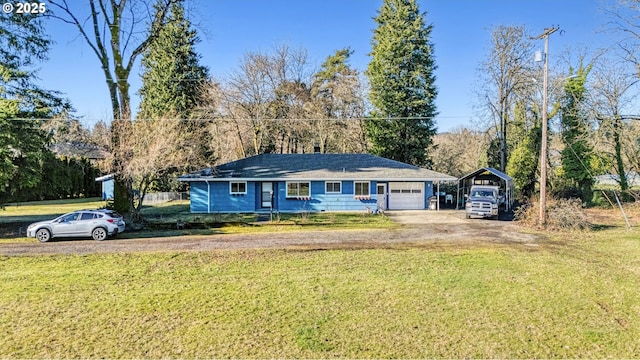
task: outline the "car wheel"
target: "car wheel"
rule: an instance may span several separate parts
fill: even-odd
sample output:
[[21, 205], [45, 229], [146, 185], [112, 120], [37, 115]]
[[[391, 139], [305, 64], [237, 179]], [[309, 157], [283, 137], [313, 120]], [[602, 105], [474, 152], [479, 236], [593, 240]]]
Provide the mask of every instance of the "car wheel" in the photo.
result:
[[107, 235], [107, 231], [104, 228], [100, 227], [95, 229], [92, 232], [92, 238], [97, 241], [101, 241], [106, 239]]
[[36, 238], [41, 242], [46, 242], [50, 240], [51, 238], [51, 234], [49, 230], [45, 228], [41, 229], [39, 229], [36, 233]]

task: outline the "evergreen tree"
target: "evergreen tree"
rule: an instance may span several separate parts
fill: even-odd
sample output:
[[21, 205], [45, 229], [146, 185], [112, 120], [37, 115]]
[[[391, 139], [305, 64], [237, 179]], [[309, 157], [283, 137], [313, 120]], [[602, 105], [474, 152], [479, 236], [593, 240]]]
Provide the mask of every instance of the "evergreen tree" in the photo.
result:
[[592, 165], [593, 150], [589, 140], [591, 132], [590, 125], [583, 109], [586, 91], [585, 82], [591, 66], [585, 67], [581, 63], [574, 76], [566, 80], [565, 87], [565, 94], [561, 106], [562, 139], [565, 145], [561, 155], [562, 163], [562, 177], [567, 181], [567, 185], [578, 190], [583, 200], [587, 202], [591, 200], [591, 190], [593, 182]]
[[348, 61], [353, 52], [349, 47], [335, 51], [334, 55], [328, 56], [321, 66], [319, 71], [314, 74], [311, 94], [320, 107], [321, 114], [327, 118], [350, 118], [358, 115], [362, 107], [362, 102], [359, 96], [359, 88], [358, 71], [349, 66]]
[[13, 13], [0, 15], [0, 78], [0, 204], [15, 198], [21, 193], [37, 186], [42, 177], [42, 165], [47, 149], [48, 136], [41, 128], [41, 119], [50, 117], [68, 107], [55, 93], [41, 89], [32, 82], [35, 77], [34, 67], [37, 62], [45, 59], [50, 43], [46, 37], [39, 16]]
[[182, 2], [172, 4], [166, 25], [162, 27], [157, 36], [144, 54], [142, 61], [143, 70], [142, 79], [142, 86], [140, 90], [141, 102], [138, 118], [145, 119], [156, 119], [169, 117], [184, 119], [188, 118], [193, 110], [201, 103], [205, 84], [208, 79], [208, 69], [199, 64], [199, 55], [195, 52], [194, 47], [199, 40], [189, 21], [185, 17]]
[[336, 51], [333, 55], [328, 56], [321, 66], [318, 72], [314, 73], [311, 89], [311, 97], [321, 119], [311, 121], [314, 137], [314, 142], [319, 145], [321, 152], [336, 152], [343, 151], [349, 143], [349, 151], [355, 151], [363, 141], [357, 130], [362, 128], [362, 118], [364, 114], [364, 100], [361, 95], [361, 85], [359, 79], [359, 73], [348, 64], [349, 57], [353, 54], [352, 50], [345, 48]]
[[517, 102], [513, 108], [513, 120], [508, 122], [508, 132], [510, 135], [508, 144], [509, 156], [506, 166], [506, 173], [510, 175], [513, 179], [515, 189], [519, 197], [526, 201], [534, 195], [535, 189], [538, 182], [538, 176], [542, 136], [540, 113], [538, 108], [529, 106], [529, 99], [524, 98]]
[[373, 106], [372, 117], [367, 123], [367, 135], [372, 144], [372, 152], [381, 156], [416, 165], [429, 165], [428, 155], [436, 130], [433, 117], [437, 114], [435, 104], [436, 90], [434, 73], [436, 68], [433, 52], [433, 46], [430, 40], [432, 26], [425, 23], [426, 13], [420, 13], [416, 0], [385, 0], [375, 19], [377, 25], [373, 36], [371, 58], [366, 73], [370, 81], [370, 99]]
[[[162, 119], [180, 119], [180, 124], [177, 128], [181, 136], [189, 140], [185, 143], [192, 147], [193, 152], [200, 154], [203, 161], [189, 165], [198, 167], [211, 162], [213, 155], [208, 146], [210, 135], [206, 133], [207, 127], [199, 120], [189, 119], [196, 108], [202, 104], [205, 94], [205, 85], [209, 76], [207, 67], [199, 65], [200, 56], [193, 49], [199, 41], [195, 30], [191, 28], [191, 22], [185, 18], [183, 2], [175, 2], [170, 8], [170, 13], [164, 25], [150, 44], [142, 59], [143, 75], [142, 73], [141, 103], [137, 121], [152, 121]], [[184, 185], [175, 180], [175, 173], [192, 170], [186, 166], [168, 172], [151, 183], [151, 190], [164, 191], [173, 191]], [[159, 7], [156, 11], [163, 11]]]

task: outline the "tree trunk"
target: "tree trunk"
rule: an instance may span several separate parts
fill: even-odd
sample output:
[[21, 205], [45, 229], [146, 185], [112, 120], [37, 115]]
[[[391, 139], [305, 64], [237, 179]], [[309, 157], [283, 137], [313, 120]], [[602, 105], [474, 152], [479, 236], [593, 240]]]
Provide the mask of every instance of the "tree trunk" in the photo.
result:
[[622, 146], [620, 137], [620, 133], [622, 130], [622, 121], [619, 115], [614, 118], [613, 129], [613, 134], [615, 151], [617, 167], [620, 178], [620, 185], [622, 197], [622, 201], [629, 201], [630, 199], [629, 193], [628, 191], [629, 187], [623, 160], [622, 157]]

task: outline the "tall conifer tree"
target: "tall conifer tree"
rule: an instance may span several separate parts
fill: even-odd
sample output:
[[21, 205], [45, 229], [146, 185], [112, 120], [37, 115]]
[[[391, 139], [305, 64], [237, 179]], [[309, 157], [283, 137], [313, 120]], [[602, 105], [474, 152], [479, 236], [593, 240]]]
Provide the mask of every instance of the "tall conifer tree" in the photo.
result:
[[[195, 31], [186, 17], [182, 1], [172, 3], [166, 22], [143, 55], [142, 61], [143, 71], [142, 77], [143, 83], [140, 90], [141, 100], [137, 121], [150, 121], [179, 119], [176, 129], [183, 140], [182, 145], [187, 153], [195, 154], [190, 163], [181, 168], [162, 169], [162, 174], [157, 174], [150, 185], [151, 190], [166, 191], [174, 191], [185, 185], [175, 181], [176, 173], [193, 170], [191, 167], [201, 167], [209, 164], [214, 156], [208, 146], [211, 136], [207, 133], [208, 127], [199, 120], [191, 118], [195, 109], [202, 104], [205, 94], [205, 87], [209, 76], [207, 68], [199, 64], [200, 57], [195, 51], [195, 46], [199, 41]], [[159, 6], [156, 11], [162, 11]]]
[[367, 123], [367, 135], [372, 144], [372, 152], [381, 156], [416, 165], [429, 165], [428, 156], [433, 137], [436, 132], [434, 117], [437, 113], [435, 103], [437, 92], [434, 72], [436, 68], [432, 45], [430, 38], [432, 26], [425, 23], [426, 13], [421, 13], [415, 0], [384, 0], [376, 18], [377, 27], [374, 31], [372, 43], [371, 61], [366, 72], [370, 82], [370, 99], [373, 106], [372, 117]]
[[199, 56], [194, 49], [195, 44], [199, 42], [196, 32], [185, 17], [183, 6], [181, 2], [176, 2], [171, 6], [166, 25], [162, 27], [157, 36], [143, 56], [142, 62], [143, 70], [142, 78], [143, 82], [140, 92], [141, 102], [138, 118], [147, 119], [155, 119], [168, 117], [185, 119], [189, 117], [193, 109], [200, 104], [204, 90], [204, 86], [208, 78], [208, 69], [199, 64]]
[[591, 200], [591, 190], [593, 183], [592, 165], [593, 149], [589, 138], [591, 129], [584, 110], [584, 104], [586, 92], [585, 82], [591, 66], [585, 67], [581, 63], [574, 77], [567, 79], [565, 85], [565, 93], [561, 108], [562, 137], [565, 147], [562, 152], [562, 176], [568, 181], [568, 185], [576, 188], [580, 191], [582, 199], [587, 202]]
[[69, 108], [68, 103], [60, 98], [58, 92], [43, 90], [34, 83], [37, 78], [35, 65], [40, 61], [45, 61], [50, 42], [42, 25], [41, 18], [36, 15], [11, 13], [7, 14], [2, 13], [0, 17], [0, 77], [0, 205], [15, 198], [21, 194], [37, 187], [43, 179], [42, 165], [47, 154], [48, 135], [41, 128], [42, 120]]

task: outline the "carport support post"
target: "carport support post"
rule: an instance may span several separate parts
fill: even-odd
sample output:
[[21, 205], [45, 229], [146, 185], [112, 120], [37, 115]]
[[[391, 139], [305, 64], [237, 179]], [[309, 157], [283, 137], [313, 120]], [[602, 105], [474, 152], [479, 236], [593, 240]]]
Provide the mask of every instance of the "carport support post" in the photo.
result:
[[437, 211], [441, 210], [440, 209], [439, 207], [440, 197], [440, 183], [438, 180], [437, 185]]

